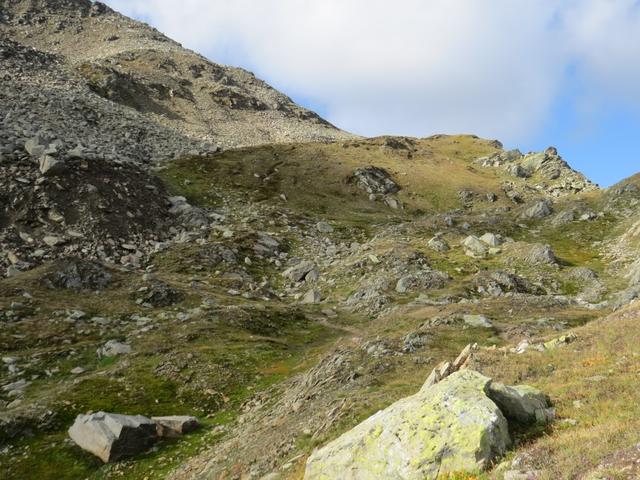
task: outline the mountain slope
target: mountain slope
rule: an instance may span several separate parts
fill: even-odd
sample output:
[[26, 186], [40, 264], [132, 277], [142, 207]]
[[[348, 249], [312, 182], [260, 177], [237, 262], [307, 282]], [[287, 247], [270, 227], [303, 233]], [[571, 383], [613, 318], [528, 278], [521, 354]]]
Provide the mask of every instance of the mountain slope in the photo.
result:
[[[211, 63], [148, 27], [86, 0], [0, 0], [0, 401], [0, 475], [4, 479], [198, 479], [227, 478], [302, 479], [307, 456], [379, 410], [419, 389], [435, 365], [455, 358], [465, 345], [478, 343], [469, 366], [508, 384], [530, 383], [550, 395], [559, 417], [550, 427], [513, 428], [514, 449], [490, 472], [445, 473], [445, 479], [556, 480], [636, 479], [638, 475], [637, 321], [640, 292], [640, 192], [637, 175], [603, 191], [569, 166], [554, 148], [525, 155], [472, 135], [360, 138], [341, 132], [244, 71]], [[67, 431], [77, 414], [101, 410], [123, 414], [198, 416], [203, 428], [180, 438], [160, 441], [154, 449], [118, 463], [105, 465], [69, 441]]]
[[[310, 111], [296, 105], [287, 97], [244, 70], [215, 64], [188, 50], [146, 25], [118, 14], [102, 4], [84, 0], [62, 1], [38, 0], [4, 0], [0, 9], [0, 35], [18, 43], [55, 56], [55, 68], [42, 64], [43, 72], [31, 72], [27, 84], [34, 84], [34, 94], [40, 94], [28, 104], [34, 133], [48, 126], [48, 104], [55, 101], [61, 86], [71, 83], [70, 89], [75, 91], [67, 106], [73, 109], [73, 101], [90, 104], [98, 117], [118, 107], [123, 116], [130, 117], [135, 113], [142, 114], [141, 124], [151, 122], [204, 145], [191, 150], [214, 151], [216, 146], [226, 147], [296, 141], [323, 141], [350, 137]], [[10, 72], [1, 89], [9, 95], [3, 99], [2, 109], [5, 114], [24, 106], [24, 100], [10, 93], [28, 90], [23, 78]], [[74, 128], [83, 128], [82, 123], [58, 122], [59, 137], [66, 138], [64, 126], [72, 133]], [[126, 135], [129, 126], [112, 123], [101, 130]], [[113, 106], [108, 107], [92, 97], [108, 99]], [[184, 148], [173, 148], [177, 153], [189, 151], [185, 142]], [[153, 138], [163, 137], [160, 127]]]

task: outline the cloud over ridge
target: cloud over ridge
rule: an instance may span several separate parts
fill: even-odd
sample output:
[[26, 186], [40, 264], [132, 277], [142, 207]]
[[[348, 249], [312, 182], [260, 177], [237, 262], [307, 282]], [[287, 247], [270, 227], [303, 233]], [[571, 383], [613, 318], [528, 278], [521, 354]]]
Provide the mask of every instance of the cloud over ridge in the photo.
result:
[[423, 136], [438, 132], [468, 132], [513, 142], [526, 141], [543, 128], [560, 96], [569, 93], [574, 103], [596, 109], [617, 102], [628, 108], [640, 109], [640, 62], [640, 7], [635, 0], [351, 0], [184, 0], [111, 0], [107, 2], [120, 12], [144, 19], [187, 46], [218, 62], [240, 64], [294, 97], [322, 107], [322, 113], [341, 128], [367, 135], [387, 133]]

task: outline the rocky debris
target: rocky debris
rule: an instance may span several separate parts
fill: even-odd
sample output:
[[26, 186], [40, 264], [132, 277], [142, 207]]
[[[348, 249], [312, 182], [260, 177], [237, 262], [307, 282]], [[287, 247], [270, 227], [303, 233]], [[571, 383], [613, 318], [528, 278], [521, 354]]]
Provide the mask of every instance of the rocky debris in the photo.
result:
[[144, 306], [148, 306], [156, 308], [161, 308], [170, 306], [180, 302], [185, 298], [183, 293], [175, 289], [166, 283], [158, 280], [153, 280], [145, 286], [140, 288], [134, 295], [137, 303]]
[[[179, 227], [179, 222], [169, 212], [163, 194], [164, 188], [161, 182], [147, 172], [133, 165], [101, 160], [74, 159], [65, 161], [65, 174], [52, 178], [42, 176], [36, 165], [25, 155], [9, 164], [0, 163], [0, 249], [12, 253], [17, 261], [12, 262], [8, 257], [0, 256], [0, 266], [24, 271], [44, 262], [70, 256], [80, 257], [86, 260], [98, 260], [104, 263], [128, 263], [132, 256], [139, 265], [144, 256], [154, 252], [158, 242], [172, 238], [172, 228]], [[135, 245], [134, 251], [126, 250], [122, 245]]]
[[86, 260], [75, 257], [71, 257], [59, 261], [54, 264], [50, 272], [43, 276], [42, 282], [50, 288], [59, 288], [79, 290], [102, 290], [108, 286], [112, 278], [111, 273], [103, 266], [99, 262]]
[[270, 235], [266, 233], [262, 232], [258, 232], [256, 242], [253, 248], [256, 253], [261, 255], [270, 257], [277, 256], [280, 248], [280, 243], [277, 239]]
[[401, 350], [404, 353], [413, 353], [421, 349], [426, 346], [429, 339], [429, 335], [423, 332], [411, 332], [404, 337], [402, 341]]
[[434, 479], [448, 472], [471, 471], [488, 468], [494, 460], [504, 454], [511, 444], [506, 417], [488, 395], [491, 380], [474, 371], [464, 370], [453, 374], [439, 383], [422, 390], [418, 394], [401, 400], [376, 414], [329, 444], [315, 451], [308, 459], [304, 478], [308, 480], [324, 478], [343, 478], [347, 479], [366, 478], [407, 478]]
[[378, 167], [370, 166], [356, 169], [353, 175], [349, 180], [351, 183], [355, 183], [356, 186], [370, 194], [376, 194], [385, 195], [397, 193], [400, 189], [400, 187], [391, 177], [387, 171]]
[[141, 415], [131, 416], [100, 412], [88, 415], [79, 415], [69, 430], [69, 436], [79, 447], [93, 454], [106, 463], [137, 455], [149, 449], [158, 440], [156, 423], [148, 418]]
[[516, 347], [510, 349], [510, 353], [522, 354], [531, 350], [542, 352], [565, 346], [576, 341], [578, 337], [574, 333], [570, 333], [543, 343], [532, 343], [526, 339], [522, 340]]
[[48, 177], [53, 176], [64, 174], [66, 170], [66, 166], [64, 162], [56, 159], [54, 157], [47, 155], [43, 155], [39, 161], [39, 169], [41, 174]]
[[396, 284], [395, 290], [399, 293], [406, 293], [418, 289], [437, 289], [444, 288], [450, 279], [448, 275], [442, 272], [435, 270], [428, 270], [424, 269], [412, 274], [401, 277]]
[[196, 417], [190, 416], [165, 416], [163, 417], [151, 417], [151, 420], [156, 423], [157, 431], [157, 435], [160, 437], [177, 437], [194, 431], [200, 427], [200, 423]]
[[41, 52], [25, 44], [34, 40], [28, 34], [18, 39], [20, 43], [4, 37], [0, 42], [0, 54], [6, 74], [3, 80], [3, 111], [11, 114], [0, 123], [0, 138], [8, 148], [6, 154], [13, 159], [20, 150], [40, 161], [44, 175], [56, 174], [48, 168], [63, 169], [65, 158], [77, 157], [81, 153], [87, 159], [101, 158], [114, 160], [116, 150], [123, 160], [141, 163], [148, 163], [153, 160], [166, 160], [193, 150], [201, 151], [206, 149], [205, 142], [193, 140], [170, 127], [164, 126], [138, 111], [118, 104], [96, 95], [63, 56]]
[[498, 297], [511, 292], [516, 293], [522, 293], [536, 295], [544, 295], [545, 292], [543, 288], [534, 285], [524, 278], [509, 272], [499, 270], [479, 272], [474, 278], [472, 282], [473, 291], [481, 295], [486, 296]]
[[443, 239], [441, 235], [437, 235], [430, 239], [427, 245], [431, 249], [437, 252], [446, 252], [450, 250], [449, 244]]
[[602, 300], [607, 290], [604, 284], [599, 279], [597, 274], [591, 269], [584, 267], [576, 267], [569, 270], [567, 274], [568, 279], [576, 284], [580, 287], [580, 292], [576, 293], [576, 298], [583, 301], [591, 303], [596, 303]]
[[361, 286], [353, 293], [349, 296], [345, 303], [349, 307], [358, 310], [364, 309], [369, 313], [373, 315], [377, 314], [388, 304], [390, 300], [389, 296], [385, 293], [390, 287], [390, 283], [388, 279], [384, 278], [377, 278], [371, 281], [365, 281], [361, 282]]
[[536, 243], [534, 244], [529, 244], [521, 242], [517, 242], [508, 245], [508, 258], [513, 261], [523, 262], [524, 263], [531, 266], [550, 265], [558, 265], [558, 260], [553, 251], [549, 245]]
[[546, 199], [535, 202], [529, 206], [525, 207], [520, 216], [520, 218], [525, 219], [541, 219], [549, 216], [553, 214], [552, 202]]
[[25, 389], [32, 383], [24, 379], [21, 379], [16, 381], [2, 386], [1, 389], [4, 393], [5, 392], [8, 398], [12, 398], [21, 397], [24, 393]]
[[[316, 114], [293, 103], [290, 98], [274, 89], [245, 70], [215, 64], [188, 50], [146, 25], [123, 16], [109, 9], [96, 17], [86, 14], [97, 5], [87, 0], [69, 2], [23, 1], [11, 1], [4, 9], [0, 31], [5, 39], [0, 50], [6, 75], [3, 79], [3, 104], [10, 111], [32, 113], [24, 122], [29, 139], [49, 125], [54, 125], [68, 141], [58, 150], [63, 154], [81, 144], [96, 149], [100, 155], [112, 155], [115, 150], [133, 161], [154, 162], [195, 153], [215, 153], [221, 145], [225, 148], [270, 143], [350, 139], [355, 137], [339, 130]], [[15, 122], [10, 131], [20, 133], [22, 125]]]
[[465, 369], [472, 359], [473, 353], [478, 348], [478, 344], [468, 344], [453, 362], [443, 361], [434, 368], [423, 385], [421, 392], [428, 389], [432, 386], [438, 383], [452, 374], [461, 370]]
[[114, 340], [110, 340], [97, 350], [97, 354], [99, 358], [110, 357], [114, 357], [131, 353], [132, 349], [130, 345]]

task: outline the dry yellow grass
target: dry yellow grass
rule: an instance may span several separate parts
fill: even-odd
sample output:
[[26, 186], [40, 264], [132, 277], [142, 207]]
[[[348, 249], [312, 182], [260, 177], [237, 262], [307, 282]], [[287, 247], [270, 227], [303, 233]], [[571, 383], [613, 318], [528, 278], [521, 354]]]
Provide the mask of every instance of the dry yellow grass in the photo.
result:
[[[519, 355], [485, 351], [476, 359], [482, 371], [501, 381], [509, 383], [526, 383], [534, 385], [550, 395], [557, 409], [558, 420], [548, 431], [519, 448], [516, 454], [525, 454], [531, 458], [532, 466], [544, 471], [543, 479], [550, 480], [584, 478], [608, 456], [637, 445], [640, 441], [640, 390], [638, 386], [640, 371], [640, 306], [633, 306], [574, 330], [578, 337], [577, 341], [564, 347], [542, 353], [534, 351]], [[609, 478], [630, 478], [619, 472], [613, 472]]]

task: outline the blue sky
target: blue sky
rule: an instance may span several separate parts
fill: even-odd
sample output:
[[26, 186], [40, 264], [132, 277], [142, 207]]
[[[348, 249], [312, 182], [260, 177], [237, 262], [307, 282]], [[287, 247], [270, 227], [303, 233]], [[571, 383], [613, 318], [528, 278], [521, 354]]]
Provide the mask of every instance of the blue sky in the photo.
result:
[[396, 134], [422, 136], [438, 133], [472, 133], [501, 140], [507, 148], [518, 148], [525, 152], [556, 146], [565, 159], [600, 185], [608, 186], [639, 171], [640, 125], [640, 8], [638, 0], [331, 0], [181, 0], [107, 0], [110, 5], [121, 12], [147, 22], [178, 41], [217, 62], [247, 68], [306, 107], [311, 108], [341, 128], [364, 135]]

